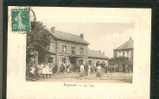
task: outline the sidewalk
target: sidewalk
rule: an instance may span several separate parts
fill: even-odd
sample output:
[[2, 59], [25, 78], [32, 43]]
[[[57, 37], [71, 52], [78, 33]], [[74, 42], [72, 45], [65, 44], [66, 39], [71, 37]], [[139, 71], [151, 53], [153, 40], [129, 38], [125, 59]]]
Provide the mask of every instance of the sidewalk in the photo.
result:
[[96, 77], [96, 73], [92, 73], [88, 76], [86, 76], [80, 77], [79, 73], [58, 73], [51, 76], [53, 77], [45, 79], [38, 80], [41, 81], [80, 81], [85, 82], [83, 81], [99, 82], [97, 81], [108, 82], [106, 81], [111, 82], [109, 81], [116, 82], [124, 82], [131, 83], [132, 81], [132, 73], [103, 73], [102, 77]]

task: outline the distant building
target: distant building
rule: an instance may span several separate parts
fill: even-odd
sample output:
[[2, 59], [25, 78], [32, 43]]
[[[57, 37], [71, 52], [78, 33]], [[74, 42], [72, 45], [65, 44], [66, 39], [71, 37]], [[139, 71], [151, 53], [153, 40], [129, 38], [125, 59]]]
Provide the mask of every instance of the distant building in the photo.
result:
[[113, 65], [116, 70], [117, 71], [128, 72], [132, 72], [133, 70], [133, 49], [134, 51], [133, 46], [133, 42], [132, 38], [128, 38], [130, 39], [115, 49], [114, 50], [114, 56], [113, 58], [109, 60], [109, 63], [112, 67]]
[[96, 66], [98, 64], [103, 64], [108, 65], [108, 57], [105, 56], [104, 52], [99, 51], [101, 50], [97, 51], [99, 50], [94, 50], [88, 49], [88, 63], [93, 64], [91, 65]]

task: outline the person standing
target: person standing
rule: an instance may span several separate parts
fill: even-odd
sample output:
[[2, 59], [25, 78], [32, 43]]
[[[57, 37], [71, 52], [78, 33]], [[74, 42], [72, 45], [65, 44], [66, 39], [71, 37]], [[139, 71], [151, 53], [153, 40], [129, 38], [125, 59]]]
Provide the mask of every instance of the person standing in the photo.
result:
[[108, 61], [106, 61], [105, 66], [105, 73], [108, 73]]
[[84, 66], [85, 74], [86, 75], [88, 76], [88, 63], [86, 62]]
[[37, 67], [37, 72], [38, 78], [41, 78], [42, 74], [42, 69], [41, 64], [38, 64]]
[[36, 78], [36, 69], [34, 65], [31, 65], [29, 73], [30, 75], [31, 80], [35, 80]]
[[80, 66], [80, 75], [81, 77], [84, 76], [85, 71], [84, 66], [82, 63]]
[[50, 70], [49, 64], [46, 64], [45, 68], [46, 72], [46, 78], [50, 78], [52, 73], [51, 72], [51, 68]]
[[64, 63], [62, 63], [60, 67], [60, 72], [64, 73], [65, 69]]
[[53, 73], [53, 68], [56, 66], [52, 63], [48, 63], [49, 69], [52, 76]]
[[88, 74], [87, 75], [89, 76], [91, 72], [91, 66], [92, 65], [88, 64], [88, 71], [87, 69]]
[[58, 70], [58, 66], [56, 65], [54, 65], [52, 69], [52, 73], [55, 74]]
[[46, 77], [46, 67], [43, 63], [42, 65], [41, 63], [42, 71], [41, 71], [43, 79], [47, 78]]
[[67, 64], [66, 68], [66, 72], [69, 73], [70, 71], [70, 64]]
[[97, 65], [96, 70], [96, 77], [101, 77], [102, 71], [102, 69], [100, 65]]

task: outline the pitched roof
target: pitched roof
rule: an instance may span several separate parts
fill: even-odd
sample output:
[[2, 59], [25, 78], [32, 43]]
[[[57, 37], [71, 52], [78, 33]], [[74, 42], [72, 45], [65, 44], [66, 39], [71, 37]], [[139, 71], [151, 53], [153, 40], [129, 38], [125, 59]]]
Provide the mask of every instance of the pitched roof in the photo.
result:
[[96, 58], [108, 59], [109, 58], [105, 56], [104, 53], [103, 53], [100, 51], [92, 50], [88, 49], [88, 57], [95, 58]]
[[90, 43], [88, 42], [83, 38], [80, 37], [80, 35], [76, 35], [74, 34], [68, 33], [61, 31], [54, 31], [56, 32], [51, 32], [51, 33], [56, 39], [68, 41], [78, 43], [84, 44], [88, 45]]
[[121, 50], [128, 49], [132, 49], [133, 47], [133, 42], [132, 38], [128, 38], [130, 39], [115, 49], [116, 50]]

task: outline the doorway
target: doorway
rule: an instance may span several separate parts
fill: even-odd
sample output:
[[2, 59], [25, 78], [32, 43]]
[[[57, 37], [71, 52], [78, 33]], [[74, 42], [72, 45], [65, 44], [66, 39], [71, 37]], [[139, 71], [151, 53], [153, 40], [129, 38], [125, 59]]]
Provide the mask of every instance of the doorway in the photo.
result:
[[78, 57], [69, 57], [70, 62], [72, 69], [71, 67], [72, 71], [78, 71], [77, 58]]

